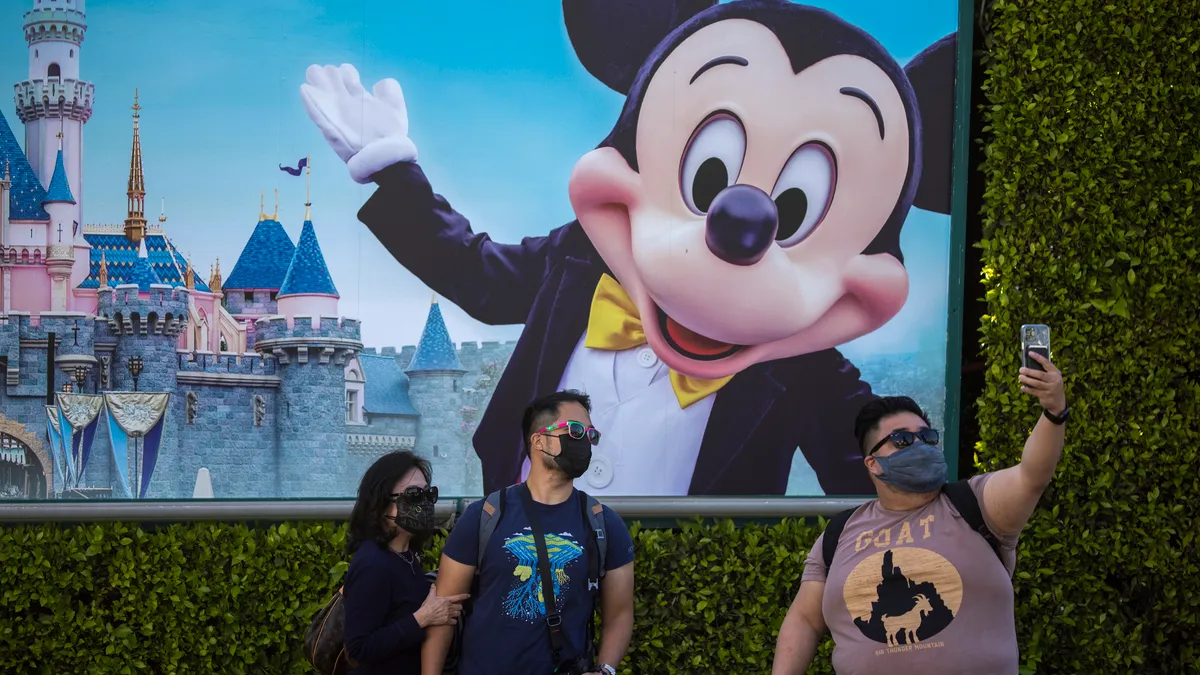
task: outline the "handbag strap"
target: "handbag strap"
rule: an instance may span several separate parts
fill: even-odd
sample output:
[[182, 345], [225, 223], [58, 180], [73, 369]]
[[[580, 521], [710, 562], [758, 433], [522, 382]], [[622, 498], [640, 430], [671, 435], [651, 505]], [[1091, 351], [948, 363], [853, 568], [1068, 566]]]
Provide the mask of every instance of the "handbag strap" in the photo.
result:
[[520, 487], [520, 493], [527, 519], [531, 528], [537, 551], [537, 565], [542, 587], [542, 594], [545, 611], [545, 621], [548, 629], [553, 662], [556, 668], [562, 661], [566, 638], [562, 631], [562, 620], [558, 610], [544, 532], [533, 501], [532, 496], [527, 485], [523, 483]]

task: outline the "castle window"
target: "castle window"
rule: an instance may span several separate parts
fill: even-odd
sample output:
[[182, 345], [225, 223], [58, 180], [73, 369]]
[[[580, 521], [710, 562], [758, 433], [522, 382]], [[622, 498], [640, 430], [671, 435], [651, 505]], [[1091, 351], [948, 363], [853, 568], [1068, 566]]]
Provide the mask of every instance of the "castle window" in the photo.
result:
[[453, 392], [457, 392], [458, 390], [458, 381], [453, 379], [452, 384], [452, 388]]
[[358, 422], [357, 415], [358, 405], [358, 392], [354, 390], [346, 390], [346, 423], [354, 424]]
[[72, 48], [69, 52], [69, 57], [72, 58], [74, 57], [74, 52]]
[[277, 298], [278, 293], [276, 291], [272, 291], [271, 293], [270, 291], [270, 301], [275, 302]]
[[56, 78], [61, 76], [61, 71], [60, 66], [56, 63], [51, 63], [48, 68], [47, 77]]
[[244, 294], [244, 301], [247, 303], [252, 303], [254, 299], [252, 291], [245, 291]]

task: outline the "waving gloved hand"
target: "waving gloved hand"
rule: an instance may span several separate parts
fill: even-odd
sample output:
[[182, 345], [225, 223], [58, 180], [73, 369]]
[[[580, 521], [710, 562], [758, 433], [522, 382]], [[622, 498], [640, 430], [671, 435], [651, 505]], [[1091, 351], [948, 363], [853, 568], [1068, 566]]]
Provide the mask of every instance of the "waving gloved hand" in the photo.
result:
[[311, 65], [306, 71], [306, 84], [301, 85], [301, 93], [307, 114], [318, 127], [331, 147], [347, 165], [353, 180], [361, 184], [369, 183], [372, 175], [388, 166], [401, 162], [411, 162], [417, 159], [417, 149], [408, 136], [408, 117], [403, 93], [398, 82], [391, 78], [380, 80], [369, 94], [363, 87], [357, 70], [348, 63], [339, 67]]

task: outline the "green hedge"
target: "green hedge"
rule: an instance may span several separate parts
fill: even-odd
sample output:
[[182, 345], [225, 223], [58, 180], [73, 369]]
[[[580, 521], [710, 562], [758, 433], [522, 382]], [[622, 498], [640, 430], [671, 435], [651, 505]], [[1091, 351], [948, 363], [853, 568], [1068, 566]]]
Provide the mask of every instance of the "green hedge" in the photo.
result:
[[[257, 528], [225, 523], [199, 523], [146, 530], [126, 523], [63, 527], [48, 525], [0, 529], [0, 673], [13, 675], [51, 673], [261, 674], [266, 675], [312, 673], [300, 653], [305, 627], [346, 569], [341, 552], [346, 526], [327, 523], [295, 523]], [[638, 550], [635, 642], [625, 665], [634, 673], [769, 673], [776, 632], [798, 583], [804, 557], [819, 530], [801, 522], [739, 526], [726, 521], [714, 524], [686, 523], [676, 530], [631, 529]], [[826, 660], [810, 672], [831, 673]]]
[[984, 50], [984, 240], [981, 244], [987, 307], [980, 334], [988, 366], [985, 391], [978, 408], [980, 469], [993, 469], [1015, 463], [1036, 413], [1017, 391], [1018, 329], [1023, 322], [1049, 323], [1056, 360], [1065, 368], [1073, 415], [1065, 456], [1054, 484], [1024, 537], [1019, 568], [1018, 624], [1024, 661], [1039, 673], [1101, 673], [1176, 674], [1200, 672], [1200, 481], [1200, 393], [1196, 364], [1200, 357], [1200, 190], [1200, 3], [1177, 0], [996, 0], [983, 18], [988, 35]]

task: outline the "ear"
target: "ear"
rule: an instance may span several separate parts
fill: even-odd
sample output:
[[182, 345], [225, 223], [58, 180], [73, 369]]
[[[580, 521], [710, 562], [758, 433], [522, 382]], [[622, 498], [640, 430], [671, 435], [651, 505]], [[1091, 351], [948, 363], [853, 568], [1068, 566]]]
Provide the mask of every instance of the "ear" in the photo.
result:
[[917, 55], [904, 69], [915, 93], [921, 121], [919, 132], [922, 138], [921, 171], [920, 181], [913, 205], [921, 209], [949, 215], [952, 180], [952, 151], [955, 121], [954, 117], [956, 78], [957, 33], [941, 39]]
[[717, 4], [717, 0], [563, 0], [564, 17], [569, 37], [579, 59], [588, 72], [610, 88], [623, 95], [627, 94], [639, 70], [661, 40], [674, 29], [701, 11]]

